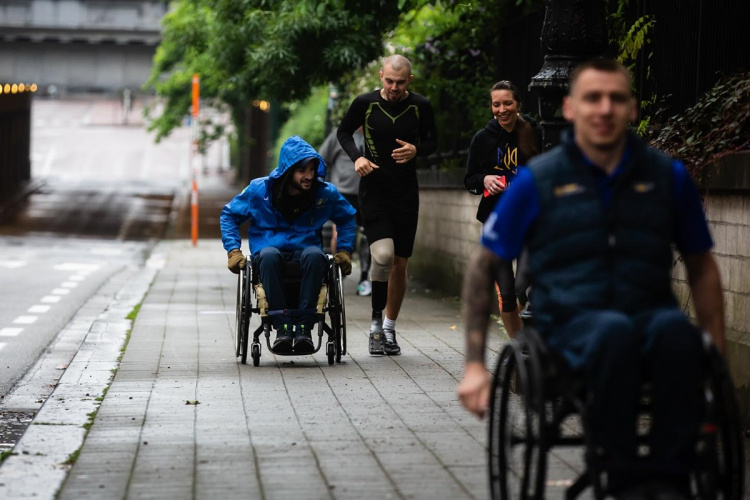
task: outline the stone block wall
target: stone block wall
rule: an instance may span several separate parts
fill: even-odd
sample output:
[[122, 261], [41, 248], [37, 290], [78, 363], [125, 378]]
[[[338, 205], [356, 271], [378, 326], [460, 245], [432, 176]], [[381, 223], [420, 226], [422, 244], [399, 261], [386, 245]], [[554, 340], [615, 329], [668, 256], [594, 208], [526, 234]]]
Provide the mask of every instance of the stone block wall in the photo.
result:
[[[715, 244], [714, 253], [721, 275], [724, 297], [727, 343], [726, 356], [736, 388], [743, 419], [746, 423], [750, 424], [750, 347], [750, 196], [728, 192], [709, 192], [705, 196], [705, 205], [706, 215]], [[684, 265], [680, 262], [675, 267], [673, 275], [674, 288], [680, 301], [693, 317]]]
[[[750, 335], [750, 197], [742, 191], [709, 191], [705, 197], [707, 218], [715, 241], [714, 253], [721, 273], [725, 304], [728, 343], [726, 355], [735, 384], [744, 423], [750, 427]], [[462, 188], [423, 188], [420, 192], [420, 217], [414, 255], [409, 264], [409, 274], [430, 287], [452, 295], [459, 295], [465, 269], [470, 254], [477, 246], [482, 225], [474, 218], [480, 197], [470, 194]], [[675, 291], [682, 305], [689, 311], [689, 295], [683, 264], [677, 261], [673, 273]]]
[[472, 251], [477, 247], [482, 227], [475, 217], [479, 196], [469, 194], [465, 189], [428, 189], [420, 191], [420, 214], [414, 254], [409, 263], [409, 271], [423, 283], [434, 289], [453, 295], [460, 295], [464, 271]]

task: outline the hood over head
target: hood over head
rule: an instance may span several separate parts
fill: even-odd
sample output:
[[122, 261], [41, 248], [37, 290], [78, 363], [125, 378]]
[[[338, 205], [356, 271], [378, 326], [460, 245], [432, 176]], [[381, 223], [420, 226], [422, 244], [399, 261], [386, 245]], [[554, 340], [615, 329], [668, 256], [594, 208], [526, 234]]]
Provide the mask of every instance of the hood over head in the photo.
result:
[[299, 164], [303, 165], [312, 159], [318, 160], [317, 173], [317, 177], [325, 178], [326, 170], [326, 165], [323, 159], [314, 148], [299, 136], [290, 136], [283, 144], [280, 151], [278, 165], [269, 175], [270, 178], [277, 179], [281, 177]]

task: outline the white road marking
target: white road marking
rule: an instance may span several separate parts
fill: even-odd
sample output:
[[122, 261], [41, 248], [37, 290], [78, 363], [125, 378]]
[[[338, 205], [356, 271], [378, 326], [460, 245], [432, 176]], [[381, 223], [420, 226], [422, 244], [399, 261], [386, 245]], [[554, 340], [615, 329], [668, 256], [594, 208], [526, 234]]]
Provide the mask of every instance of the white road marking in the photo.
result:
[[68, 281], [69, 282], [62, 282], [60, 286], [64, 288], [74, 288], [78, 286], [80, 284], [76, 282], [72, 282]]
[[0, 350], [2, 350], [5, 346], [7, 344], [3, 343], [0, 343]]
[[50, 305], [34, 305], [27, 310], [27, 312], [32, 313], [45, 313], [49, 311], [51, 307]]
[[59, 288], [52, 290], [52, 292], [51, 293], [55, 295], [66, 295], [70, 293], [70, 289], [60, 288]]
[[69, 281], [81, 281], [85, 280], [87, 276], [79, 274], [75, 274], [77, 275], [73, 275], [68, 278]]
[[62, 263], [64, 264], [59, 264], [54, 267], [55, 270], [75, 271], [80, 272], [91, 272], [99, 269], [100, 265], [96, 264], [72, 263]]
[[58, 296], [55, 296], [49, 295], [44, 297], [39, 301], [46, 303], [56, 303], [60, 301], [62, 297]]
[[11, 337], [18, 336], [23, 330], [23, 328], [13, 328], [8, 327], [0, 329], [0, 336], [4, 336]]
[[9, 261], [0, 261], [0, 267], [11, 269], [19, 268], [24, 266], [27, 265], [27, 261], [11, 260]]
[[15, 324], [31, 324], [35, 322], [38, 318], [37, 316], [19, 316], [12, 322]]

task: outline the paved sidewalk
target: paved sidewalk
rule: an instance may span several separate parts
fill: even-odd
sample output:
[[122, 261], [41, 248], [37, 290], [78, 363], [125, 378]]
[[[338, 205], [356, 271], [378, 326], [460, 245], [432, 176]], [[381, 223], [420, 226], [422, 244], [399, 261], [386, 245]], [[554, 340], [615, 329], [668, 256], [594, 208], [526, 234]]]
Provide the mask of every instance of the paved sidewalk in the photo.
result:
[[[125, 354], [76, 461], [57, 498], [65, 499], [176, 498], [428, 498], [432, 499], [487, 498], [485, 440], [486, 426], [462, 410], [454, 393], [463, 366], [463, 340], [458, 303], [453, 299], [431, 298], [429, 294], [408, 293], [398, 324], [403, 355], [396, 357], [377, 357], [368, 355], [369, 298], [354, 295], [355, 279], [346, 280], [347, 333], [349, 352], [340, 365], [328, 366], [326, 356], [275, 357], [263, 349], [260, 367], [239, 364], [234, 357], [233, 339], [236, 277], [225, 269], [225, 255], [218, 241], [201, 240], [196, 248], [187, 241], [162, 242], [154, 252], [166, 254], [165, 266], [157, 274], [137, 316]], [[503, 339], [495, 334], [490, 345], [496, 352]]]

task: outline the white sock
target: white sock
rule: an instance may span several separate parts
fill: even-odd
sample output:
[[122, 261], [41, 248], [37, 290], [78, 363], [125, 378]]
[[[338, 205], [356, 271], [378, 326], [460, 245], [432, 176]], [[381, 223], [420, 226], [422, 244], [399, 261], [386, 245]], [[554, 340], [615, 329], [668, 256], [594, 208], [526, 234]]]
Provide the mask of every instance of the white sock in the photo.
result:
[[383, 328], [384, 330], [388, 330], [395, 331], [396, 321], [390, 319], [386, 316], [383, 322]]

